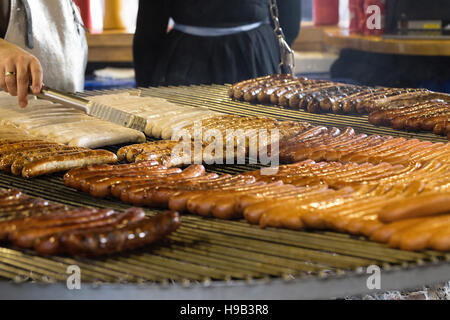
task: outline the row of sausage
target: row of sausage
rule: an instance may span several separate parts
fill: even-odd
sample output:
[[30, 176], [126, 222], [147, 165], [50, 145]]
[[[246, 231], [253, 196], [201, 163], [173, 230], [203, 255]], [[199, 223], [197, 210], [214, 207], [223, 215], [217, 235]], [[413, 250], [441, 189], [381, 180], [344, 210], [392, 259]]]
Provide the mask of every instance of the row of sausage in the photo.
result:
[[[330, 229], [368, 236], [377, 241], [388, 243], [394, 247], [409, 250], [431, 248], [445, 251], [450, 250], [450, 221], [448, 213], [450, 209], [450, 168], [436, 161], [425, 164], [417, 163], [408, 167], [383, 163], [378, 165], [363, 164], [319, 163], [309, 160], [304, 162], [280, 167], [277, 174], [270, 176], [261, 175], [260, 171], [237, 175], [221, 175], [206, 172], [202, 165], [193, 165], [184, 170], [153, 165], [147, 162], [114, 166], [104, 165], [72, 170], [63, 177], [66, 185], [99, 197], [113, 196], [135, 205], [170, 209], [176, 211], [227, 219], [244, 217], [249, 222], [264, 226], [298, 229], [310, 228], [319, 229]], [[435, 228], [426, 229], [429, 237], [420, 241], [406, 237], [403, 241], [391, 242], [391, 237], [380, 238], [375, 235], [403, 220], [419, 219], [420, 224], [413, 226], [429, 225], [430, 221], [439, 221]], [[401, 233], [415, 229], [393, 229], [391, 236]], [[415, 235], [423, 236], [423, 232]]]
[[446, 143], [433, 143], [429, 141], [423, 141], [416, 139], [396, 138], [389, 136], [358, 134], [351, 128], [342, 129], [319, 126], [310, 129], [296, 136], [281, 141], [279, 147], [279, 152], [280, 160], [289, 163], [310, 159], [317, 161], [328, 161], [351, 162], [362, 163], [367, 162], [376, 164], [383, 162], [406, 165], [411, 162], [426, 162], [432, 160], [438, 160], [444, 163], [449, 163], [450, 148], [450, 144]]
[[363, 113], [370, 114], [369, 121], [376, 125], [389, 125], [396, 129], [404, 129], [412, 131], [431, 131], [436, 134], [450, 136], [450, 95], [434, 92], [424, 89], [371, 87], [351, 85], [321, 80], [309, 80], [305, 78], [298, 78], [286, 75], [273, 75], [244, 81], [234, 84], [229, 90], [229, 96], [234, 99], [250, 102], [269, 103], [295, 109], [303, 109], [311, 113], [330, 112], [338, 114]]
[[41, 140], [30, 135], [21, 129], [7, 126], [0, 126], [0, 171], [9, 172], [29, 178], [56, 172], [63, 171], [92, 164], [113, 163], [117, 163], [117, 157], [114, 153], [104, 150], [95, 150], [79, 147], [73, 147], [58, 143]]
[[450, 139], [450, 104], [448, 101], [438, 100], [415, 103], [400, 108], [390, 109], [381, 109], [370, 114], [369, 117], [369, 122], [375, 125], [389, 126], [395, 129], [411, 131], [415, 132], [420, 131], [427, 131], [432, 132], [437, 135], [442, 135], [446, 136]]
[[72, 208], [40, 199], [30, 197], [17, 190], [8, 190], [0, 189], [0, 241], [7, 241], [20, 248], [33, 249], [39, 253], [50, 255], [61, 254], [94, 256], [117, 253], [142, 247], [161, 239], [177, 229], [180, 224], [180, 218], [177, 212], [165, 212], [152, 217], [146, 217], [145, 212], [140, 208], [134, 208], [121, 212], [110, 209], [78, 208]]
[[[369, 163], [378, 164], [383, 162], [408, 166], [409, 163], [423, 163], [433, 160], [448, 164], [450, 160], [450, 145], [446, 143], [433, 143], [429, 141], [422, 141], [417, 139], [395, 138], [391, 136], [369, 135], [356, 133], [354, 129], [349, 127], [342, 129], [332, 127], [306, 126], [294, 130], [298, 134], [286, 135], [280, 139], [276, 148], [271, 144], [267, 145], [268, 155], [272, 158], [277, 158], [284, 163], [293, 163], [309, 159], [316, 161], [331, 161], [345, 163], [351, 162], [356, 163]], [[187, 147], [179, 148], [181, 143], [177, 141], [163, 140], [128, 146], [119, 149], [117, 154], [120, 161], [136, 162], [145, 161], [154, 161], [165, 166], [170, 167], [194, 163], [195, 143], [188, 141]], [[208, 142], [203, 142], [201, 152], [204, 162], [212, 160], [216, 163], [225, 163], [223, 157], [227, 155], [226, 144], [213, 145], [216, 148], [224, 148], [221, 153], [215, 152], [216, 158], [210, 159], [212, 155], [206, 152], [209, 146]], [[248, 141], [243, 136], [242, 140], [247, 142], [244, 155], [249, 155]], [[234, 150], [233, 158], [238, 156], [238, 150]]]

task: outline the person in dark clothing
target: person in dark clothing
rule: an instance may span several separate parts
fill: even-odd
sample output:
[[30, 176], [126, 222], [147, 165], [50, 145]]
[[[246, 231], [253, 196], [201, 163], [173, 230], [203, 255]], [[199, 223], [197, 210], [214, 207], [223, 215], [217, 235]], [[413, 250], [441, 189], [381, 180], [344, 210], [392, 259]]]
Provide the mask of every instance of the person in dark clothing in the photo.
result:
[[422, 87], [437, 91], [450, 92], [449, 84], [450, 64], [450, 57], [442, 56], [429, 56], [399, 55], [367, 52], [350, 49], [343, 49], [340, 53], [339, 59], [335, 61], [330, 70], [331, 77], [335, 79], [351, 79], [362, 85], [377, 86], [400, 87]]
[[[270, 22], [269, 0], [154, 0], [150, 1], [140, 0], [136, 31], [134, 39], [134, 61], [138, 86], [206, 84], [216, 83], [217, 84], [230, 83], [261, 76], [276, 73], [280, 62], [279, 47]], [[293, 43], [299, 32], [301, 15], [300, 0], [278, 0], [280, 22], [289, 44]], [[170, 16], [175, 22], [175, 28], [167, 33], [168, 23]]]

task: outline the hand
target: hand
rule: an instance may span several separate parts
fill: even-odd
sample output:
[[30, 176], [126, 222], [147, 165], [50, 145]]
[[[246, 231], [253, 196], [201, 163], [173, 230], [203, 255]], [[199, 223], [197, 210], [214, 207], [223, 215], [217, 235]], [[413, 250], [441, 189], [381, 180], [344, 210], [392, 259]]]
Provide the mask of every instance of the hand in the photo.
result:
[[[29, 53], [17, 46], [4, 40], [0, 39], [0, 88], [4, 91], [9, 93], [13, 96], [18, 96], [18, 102], [21, 107], [26, 107], [28, 103], [28, 89], [31, 80], [32, 93], [36, 95], [40, 93], [43, 83], [43, 74], [41, 65], [38, 59]], [[13, 73], [8, 76], [7, 73]]]

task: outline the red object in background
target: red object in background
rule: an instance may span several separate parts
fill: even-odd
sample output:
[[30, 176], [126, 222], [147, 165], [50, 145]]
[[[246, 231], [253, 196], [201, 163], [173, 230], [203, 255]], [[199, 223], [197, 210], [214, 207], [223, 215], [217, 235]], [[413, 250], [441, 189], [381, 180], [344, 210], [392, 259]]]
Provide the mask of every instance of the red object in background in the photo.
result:
[[85, 26], [88, 30], [92, 30], [92, 21], [90, 5], [90, 0], [74, 0], [75, 3], [80, 9], [81, 16], [83, 20]]
[[364, 9], [364, 0], [349, 0], [350, 22], [349, 30], [351, 34], [363, 34], [364, 32], [364, 26], [366, 21]]
[[[386, 0], [364, 0], [364, 11], [365, 15], [364, 32], [365, 35], [374, 35], [379, 36], [383, 34], [384, 34], [385, 22]], [[373, 5], [378, 6], [380, 10], [381, 28], [371, 29], [368, 28], [368, 20], [375, 14], [373, 13], [368, 13], [368, 7]], [[370, 20], [369, 23], [371, 22]]]
[[315, 25], [335, 25], [339, 23], [339, 0], [314, 0], [313, 13], [314, 11], [314, 21]]

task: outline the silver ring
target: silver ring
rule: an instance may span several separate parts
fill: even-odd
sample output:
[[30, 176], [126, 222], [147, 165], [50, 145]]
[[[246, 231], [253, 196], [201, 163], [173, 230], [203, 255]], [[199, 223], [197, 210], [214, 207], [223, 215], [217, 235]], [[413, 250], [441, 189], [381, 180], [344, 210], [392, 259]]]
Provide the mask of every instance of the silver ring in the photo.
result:
[[5, 72], [5, 77], [10, 76], [16, 76], [16, 72]]

